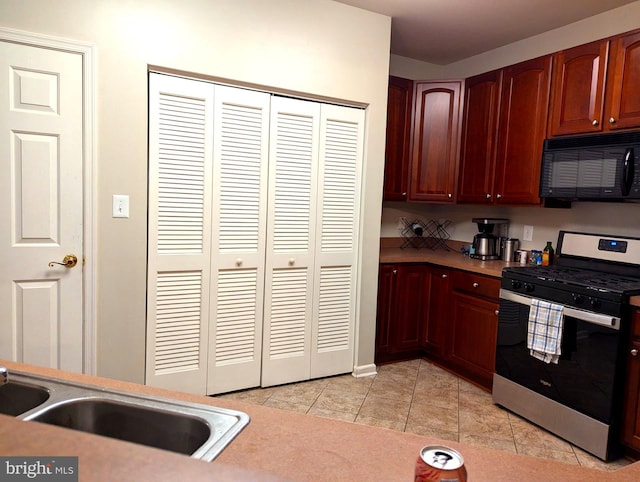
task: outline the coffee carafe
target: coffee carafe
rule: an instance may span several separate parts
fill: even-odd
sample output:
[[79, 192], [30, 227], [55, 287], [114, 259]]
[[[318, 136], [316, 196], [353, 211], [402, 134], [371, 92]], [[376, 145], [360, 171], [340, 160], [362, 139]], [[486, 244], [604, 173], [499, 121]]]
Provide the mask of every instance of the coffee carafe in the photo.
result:
[[507, 229], [509, 220], [501, 218], [473, 218], [472, 221], [477, 224], [479, 233], [474, 236], [473, 243], [473, 252], [470, 257], [483, 260], [496, 260], [501, 258], [501, 249], [500, 236], [494, 234], [494, 229], [496, 225], [500, 225], [500, 235], [505, 234]]

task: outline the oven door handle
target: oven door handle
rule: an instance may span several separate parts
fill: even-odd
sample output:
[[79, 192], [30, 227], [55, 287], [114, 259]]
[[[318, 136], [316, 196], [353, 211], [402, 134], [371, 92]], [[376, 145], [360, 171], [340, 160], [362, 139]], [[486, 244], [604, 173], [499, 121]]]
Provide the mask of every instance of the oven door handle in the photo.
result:
[[[590, 323], [613, 328], [619, 331], [620, 325], [620, 317], [589, 312], [569, 307], [563, 306], [563, 315], [581, 320]], [[504, 289], [500, 289], [500, 299], [502, 299], [529, 306], [533, 298], [525, 296]]]

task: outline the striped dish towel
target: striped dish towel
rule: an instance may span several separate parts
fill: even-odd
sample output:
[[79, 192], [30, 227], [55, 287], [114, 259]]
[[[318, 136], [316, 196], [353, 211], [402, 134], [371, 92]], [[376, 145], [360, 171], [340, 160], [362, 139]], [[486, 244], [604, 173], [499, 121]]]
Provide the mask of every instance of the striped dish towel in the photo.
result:
[[547, 363], [551, 362], [557, 364], [561, 351], [562, 332], [563, 320], [563, 306], [536, 299], [531, 299], [531, 303], [529, 315], [528, 326], [527, 346], [530, 350], [530, 355]]

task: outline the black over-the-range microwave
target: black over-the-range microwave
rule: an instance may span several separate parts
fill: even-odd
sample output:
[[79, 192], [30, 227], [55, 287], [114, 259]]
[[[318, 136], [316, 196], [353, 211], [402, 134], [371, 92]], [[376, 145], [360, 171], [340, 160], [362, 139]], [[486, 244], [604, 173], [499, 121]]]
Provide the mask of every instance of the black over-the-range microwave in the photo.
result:
[[631, 132], [600, 134], [547, 139], [544, 142], [542, 161], [540, 189], [540, 197], [569, 200], [604, 201], [640, 200], [640, 130]]

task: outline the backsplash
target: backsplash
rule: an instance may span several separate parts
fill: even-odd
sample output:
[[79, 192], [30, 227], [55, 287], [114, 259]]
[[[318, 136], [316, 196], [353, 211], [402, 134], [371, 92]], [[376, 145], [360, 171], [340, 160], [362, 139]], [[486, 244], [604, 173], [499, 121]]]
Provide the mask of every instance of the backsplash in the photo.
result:
[[[399, 237], [398, 220], [401, 217], [426, 221], [433, 219], [437, 221], [444, 220], [452, 221], [446, 228], [451, 240], [470, 242], [477, 231], [477, 226], [470, 220], [475, 217], [483, 217], [506, 218], [510, 220], [508, 236], [520, 239], [522, 249], [542, 249], [547, 241], [552, 241], [553, 247], [557, 244], [559, 230], [565, 230], [640, 237], [640, 204], [628, 203], [608, 203], [574, 202], [570, 209], [557, 209], [534, 207], [507, 207], [464, 205], [443, 205], [395, 202], [384, 202], [381, 225], [381, 237]], [[533, 226], [533, 241], [523, 241], [524, 225]]]

